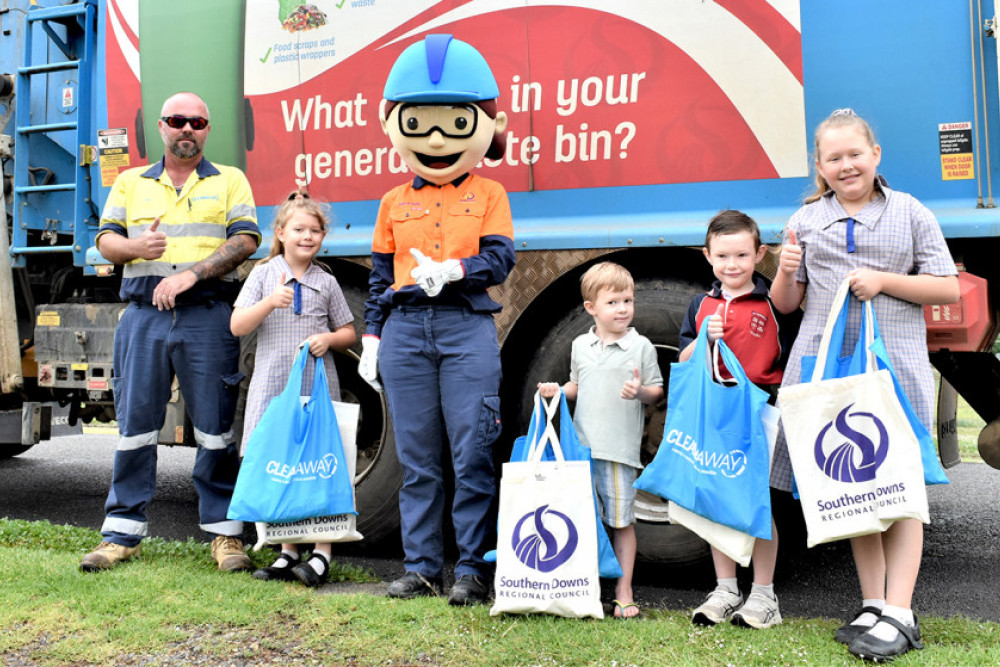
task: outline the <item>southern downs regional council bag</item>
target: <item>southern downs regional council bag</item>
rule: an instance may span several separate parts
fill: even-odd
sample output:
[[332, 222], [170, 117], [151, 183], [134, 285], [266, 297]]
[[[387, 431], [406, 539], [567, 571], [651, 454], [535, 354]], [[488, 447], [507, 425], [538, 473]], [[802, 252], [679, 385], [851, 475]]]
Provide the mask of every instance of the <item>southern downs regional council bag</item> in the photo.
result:
[[[598, 567], [597, 524], [594, 513], [594, 494], [590, 462], [566, 460], [552, 424], [549, 420], [542, 437], [535, 440], [525, 460], [504, 463], [500, 487], [497, 554], [495, 581], [495, 602], [489, 614], [540, 612], [575, 618], [586, 617], [603, 618]], [[555, 461], [541, 461], [546, 445], [550, 445]], [[561, 398], [561, 393], [552, 399], [554, 406]]]
[[896, 520], [914, 518], [930, 523], [920, 445], [896, 394], [890, 371], [879, 368], [872, 347], [876, 329], [874, 310], [870, 301], [863, 302], [860, 338], [854, 354], [866, 357], [862, 373], [840, 378], [822, 379], [829, 355], [841, 355], [843, 335], [833, 336], [838, 319], [848, 307], [849, 283], [846, 279], [839, 289], [825, 327], [811, 379], [803, 377], [804, 383], [780, 388], [778, 404], [808, 533], [807, 546], [886, 530]]

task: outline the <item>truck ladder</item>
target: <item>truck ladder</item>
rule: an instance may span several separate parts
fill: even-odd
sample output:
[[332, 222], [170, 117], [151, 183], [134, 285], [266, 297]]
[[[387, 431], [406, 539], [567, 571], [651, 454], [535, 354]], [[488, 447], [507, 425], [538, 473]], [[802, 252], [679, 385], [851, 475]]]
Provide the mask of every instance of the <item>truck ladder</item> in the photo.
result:
[[[93, 63], [96, 56], [96, 0], [85, 0], [71, 4], [43, 8], [34, 6], [26, 15], [23, 66], [17, 70], [17, 93], [19, 100], [16, 107], [15, 132], [13, 213], [13, 233], [10, 251], [12, 266], [23, 267], [27, 255], [69, 252], [73, 254], [73, 264], [86, 268], [85, 255], [91, 241], [90, 228], [98, 226], [98, 216], [92, 201], [90, 167], [94, 157], [91, 145], [93, 130]], [[29, 142], [50, 140], [56, 152], [59, 144], [57, 133], [73, 133], [73, 144], [62, 149], [76, 157], [72, 180], [58, 183], [58, 176], [44, 164], [29, 164]], [[53, 80], [48, 74], [77, 72], [75, 95], [71, 85], [64, 88], [63, 108], [75, 106], [60, 122], [48, 122], [50, 100], [44, 99]], [[73, 208], [57, 220], [45, 218], [40, 211], [57, 207], [35, 206], [45, 197], [69, 192]], [[33, 47], [36, 25], [47, 39], [41, 57]], [[32, 96], [32, 81], [39, 78], [39, 94]], [[71, 233], [72, 244], [59, 243], [58, 239]], [[34, 236], [35, 244], [31, 244], [30, 230], [41, 230], [43, 234]], [[46, 171], [46, 176], [39, 182], [34, 175]], [[34, 151], [34, 155], [45, 155], [47, 151]]]

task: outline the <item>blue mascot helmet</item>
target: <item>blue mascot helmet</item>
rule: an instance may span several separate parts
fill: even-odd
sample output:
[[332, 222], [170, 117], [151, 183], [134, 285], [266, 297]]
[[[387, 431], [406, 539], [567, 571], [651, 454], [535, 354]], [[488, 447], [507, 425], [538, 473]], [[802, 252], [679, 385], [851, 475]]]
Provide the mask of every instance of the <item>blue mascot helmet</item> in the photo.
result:
[[447, 34], [430, 34], [424, 40], [411, 45], [402, 52], [390, 71], [384, 90], [384, 98], [389, 101], [418, 103], [471, 102], [496, 99], [500, 96], [497, 83], [486, 61], [474, 47]]

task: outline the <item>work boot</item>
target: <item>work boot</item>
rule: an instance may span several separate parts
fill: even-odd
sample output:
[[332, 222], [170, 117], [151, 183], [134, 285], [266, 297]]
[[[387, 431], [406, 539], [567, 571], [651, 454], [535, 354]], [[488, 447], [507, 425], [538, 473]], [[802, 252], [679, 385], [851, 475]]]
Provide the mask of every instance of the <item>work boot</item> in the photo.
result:
[[387, 593], [390, 598], [408, 599], [423, 596], [437, 596], [441, 594], [442, 582], [440, 578], [428, 578], [415, 572], [407, 572], [404, 576], [394, 581], [389, 585]]
[[85, 572], [96, 572], [112, 568], [120, 563], [130, 559], [138, 554], [141, 546], [128, 547], [103, 540], [94, 550], [83, 558], [80, 565], [80, 569]]
[[211, 542], [211, 552], [213, 557], [218, 564], [219, 570], [225, 572], [246, 571], [252, 569], [252, 563], [245, 551], [241, 538], [230, 536], [218, 536]]
[[486, 584], [480, 577], [473, 575], [462, 575], [454, 584], [451, 589], [448, 600], [449, 604], [455, 606], [466, 606], [486, 603], [489, 596], [489, 590]]

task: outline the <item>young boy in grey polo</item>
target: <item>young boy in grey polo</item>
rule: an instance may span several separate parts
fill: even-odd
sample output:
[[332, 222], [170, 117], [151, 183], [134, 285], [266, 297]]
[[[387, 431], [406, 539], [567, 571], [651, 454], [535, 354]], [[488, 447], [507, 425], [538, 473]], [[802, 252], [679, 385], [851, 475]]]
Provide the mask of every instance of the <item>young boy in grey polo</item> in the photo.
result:
[[[641, 467], [640, 450], [643, 432], [645, 405], [653, 405], [663, 398], [663, 381], [653, 344], [629, 326], [634, 316], [634, 282], [627, 269], [609, 262], [602, 262], [590, 268], [582, 277], [581, 286], [585, 310], [594, 317], [594, 326], [588, 333], [578, 336], [572, 344], [570, 379], [562, 388], [568, 400], [576, 400], [573, 420], [582, 443], [591, 449], [593, 475], [603, 521], [613, 529], [613, 545], [624, 575], [616, 583], [615, 618], [630, 618], [638, 615], [639, 609], [633, 599], [631, 581], [636, 551], [634, 523], [635, 480]], [[559, 384], [549, 382], [538, 385], [541, 396], [552, 397], [559, 391]]]

